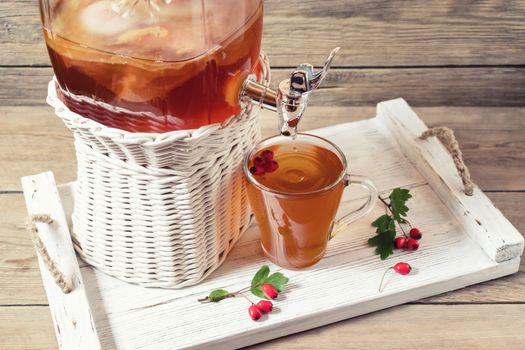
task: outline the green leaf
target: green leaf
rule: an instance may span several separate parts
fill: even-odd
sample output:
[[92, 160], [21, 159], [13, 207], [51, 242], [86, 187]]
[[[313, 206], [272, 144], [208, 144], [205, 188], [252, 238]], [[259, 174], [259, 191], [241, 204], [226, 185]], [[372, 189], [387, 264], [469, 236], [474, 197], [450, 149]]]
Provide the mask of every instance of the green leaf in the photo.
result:
[[379, 236], [377, 235], [373, 237], [369, 239], [368, 238], [368, 242], [369, 246], [374, 247], [374, 246], [378, 246], [379, 242]]
[[379, 233], [387, 231], [395, 230], [395, 223], [392, 218], [392, 217], [386, 214], [384, 214], [375, 220], [371, 225], [377, 228], [376, 232]]
[[263, 265], [257, 272], [254, 276], [252, 280], [251, 285], [253, 287], [265, 283], [266, 280], [270, 272], [270, 270], [268, 266], [267, 265]]
[[255, 275], [252, 281], [250, 292], [256, 296], [261, 298], [268, 299], [262, 291], [261, 285], [267, 283], [272, 284], [276, 288], [278, 292], [282, 292], [284, 290], [284, 286], [288, 283], [289, 279], [280, 272], [275, 272], [270, 275], [269, 276], [270, 270], [267, 265], [263, 265]]
[[384, 214], [376, 219], [373, 223], [372, 221], [372, 226], [373, 226], [379, 229], [382, 228], [384, 228], [387, 224], [388, 221], [391, 220], [390, 216], [389, 216], [386, 214]]
[[267, 299], [269, 298], [262, 292], [262, 288], [259, 286], [256, 287], [252, 287], [250, 290], [251, 293], [260, 298]]
[[402, 217], [406, 216], [409, 209], [406, 205], [407, 200], [412, 197], [408, 189], [395, 188], [389, 196], [390, 200], [390, 206], [392, 210], [393, 215], [393, 219], [401, 223]]
[[394, 252], [394, 239], [396, 235], [396, 221], [401, 224], [408, 221], [402, 217], [406, 217], [407, 213], [409, 209], [406, 205], [407, 200], [412, 197], [407, 189], [395, 188], [391, 193], [389, 197], [390, 201], [389, 208], [393, 215], [385, 214], [377, 218], [371, 225], [376, 228], [376, 236], [370, 238], [368, 241], [369, 246], [376, 247], [375, 254], [379, 254], [382, 260], [387, 258]]
[[214, 290], [209, 294], [208, 299], [212, 302], [217, 302], [225, 298], [229, 295], [229, 292], [223, 289], [218, 289]]
[[286, 277], [280, 272], [276, 272], [274, 273], [268, 277], [264, 283], [268, 283], [271, 284], [276, 288], [278, 292], [282, 292], [284, 289], [284, 285], [288, 283], [289, 279]]
[[381, 259], [384, 260], [389, 257], [393, 253], [394, 245], [394, 239], [396, 234], [395, 231], [389, 231], [382, 232], [373, 237], [368, 240], [368, 244], [371, 246], [375, 246], [376, 248], [375, 252], [380, 255]]

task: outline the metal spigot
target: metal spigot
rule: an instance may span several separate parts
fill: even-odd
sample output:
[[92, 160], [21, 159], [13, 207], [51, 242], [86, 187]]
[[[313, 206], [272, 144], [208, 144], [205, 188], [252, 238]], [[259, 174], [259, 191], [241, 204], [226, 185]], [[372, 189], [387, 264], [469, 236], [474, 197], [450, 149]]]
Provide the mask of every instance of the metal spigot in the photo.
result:
[[297, 127], [301, 118], [305, 111], [310, 93], [318, 88], [327, 75], [331, 64], [340, 47], [335, 47], [328, 56], [321, 71], [315, 72], [314, 67], [310, 64], [305, 63], [300, 65], [291, 73], [291, 77], [280, 82], [276, 91], [270, 88], [257, 82], [255, 76], [251, 75], [245, 81], [240, 93], [240, 101], [257, 104], [263, 108], [278, 112], [279, 117], [281, 134], [287, 136], [294, 136], [297, 132]]

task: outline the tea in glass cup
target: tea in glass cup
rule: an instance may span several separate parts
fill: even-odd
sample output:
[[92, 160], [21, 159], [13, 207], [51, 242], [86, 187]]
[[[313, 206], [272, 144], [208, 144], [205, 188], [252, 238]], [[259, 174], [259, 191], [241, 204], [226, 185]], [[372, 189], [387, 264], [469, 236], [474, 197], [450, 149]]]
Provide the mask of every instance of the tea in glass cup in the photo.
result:
[[[274, 263], [284, 268], [299, 269], [313, 265], [322, 259], [332, 232], [336, 224], [348, 224], [369, 213], [374, 206], [377, 195], [377, 191], [371, 180], [361, 176], [348, 174], [346, 157], [336, 145], [325, 139], [314, 135], [299, 133], [294, 138], [285, 136], [275, 136], [262, 141], [254, 147], [245, 159], [243, 167], [246, 176], [249, 201], [261, 231], [261, 243], [264, 254]], [[343, 217], [336, 220], [336, 216], [344, 189], [351, 183], [361, 185], [369, 191], [369, 196], [361, 208]]]

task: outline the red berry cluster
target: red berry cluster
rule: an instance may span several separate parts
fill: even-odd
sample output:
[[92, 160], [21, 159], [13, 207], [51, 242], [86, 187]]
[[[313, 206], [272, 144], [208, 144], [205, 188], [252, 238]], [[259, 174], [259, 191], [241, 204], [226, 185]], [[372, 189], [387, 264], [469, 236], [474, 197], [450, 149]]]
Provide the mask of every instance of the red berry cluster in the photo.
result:
[[422, 232], [417, 228], [413, 227], [409, 232], [408, 237], [404, 232], [404, 236], [399, 236], [394, 239], [394, 247], [397, 249], [406, 249], [410, 251], [416, 251], [419, 247], [419, 241], [422, 237]]
[[253, 166], [251, 166], [249, 170], [251, 174], [256, 175], [263, 175], [266, 173], [271, 173], [277, 170], [279, 166], [277, 162], [274, 159], [273, 161], [274, 155], [273, 151], [266, 149], [259, 153], [253, 160]]
[[[252, 303], [248, 310], [249, 315], [252, 320], [256, 321], [260, 319], [263, 313], [270, 313], [273, 309], [273, 305], [271, 301], [267, 300], [260, 300], [256, 304]], [[262, 284], [261, 287], [264, 294], [269, 298], [273, 300], [278, 297], [278, 291], [270, 284]]]
[[[208, 296], [197, 300], [204, 303], [214, 302], [218, 302], [225, 299], [240, 296], [247, 300], [250, 304], [248, 311], [250, 318], [255, 321], [259, 320], [262, 316], [262, 314], [271, 312], [273, 309], [273, 305], [271, 301], [277, 298], [280, 292], [284, 291], [284, 286], [288, 283], [289, 279], [281, 272], [275, 272], [270, 275], [270, 269], [267, 265], [263, 265], [255, 274], [250, 285], [234, 292], [230, 292], [221, 288], [211, 291]], [[268, 300], [259, 300], [256, 304], [244, 293], [249, 292], [261, 299], [270, 299]]]

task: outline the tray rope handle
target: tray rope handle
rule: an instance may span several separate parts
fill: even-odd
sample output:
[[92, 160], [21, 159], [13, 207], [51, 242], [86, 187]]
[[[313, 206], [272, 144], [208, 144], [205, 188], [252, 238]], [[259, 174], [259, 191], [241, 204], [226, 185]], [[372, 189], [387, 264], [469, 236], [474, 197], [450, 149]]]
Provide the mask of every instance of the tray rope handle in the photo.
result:
[[52, 218], [47, 214], [36, 214], [30, 216], [27, 226], [30, 233], [31, 238], [35, 248], [42, 258], [46, 267], [63, 293], [67, 294], [71, 292], [72, 288], [66, 280], [64, 273], [59, 269], [57, 264], [51, 257], [41, 238], [40, 238], [38, 229], [35, 223], [42, 223], [49, 224], [53, 223]]
[[420, 135], [418, 139], [425, 140], [430, 137], [435, 136], [442, 142], [452, 156], [455, 166], [463, 182], [465, 194], [469, 196], [473, 196], [475, 184], [471, 180], [470, 172], [464, 162], [462, 152], [452, 129], [442, 126], [428, 129]]

